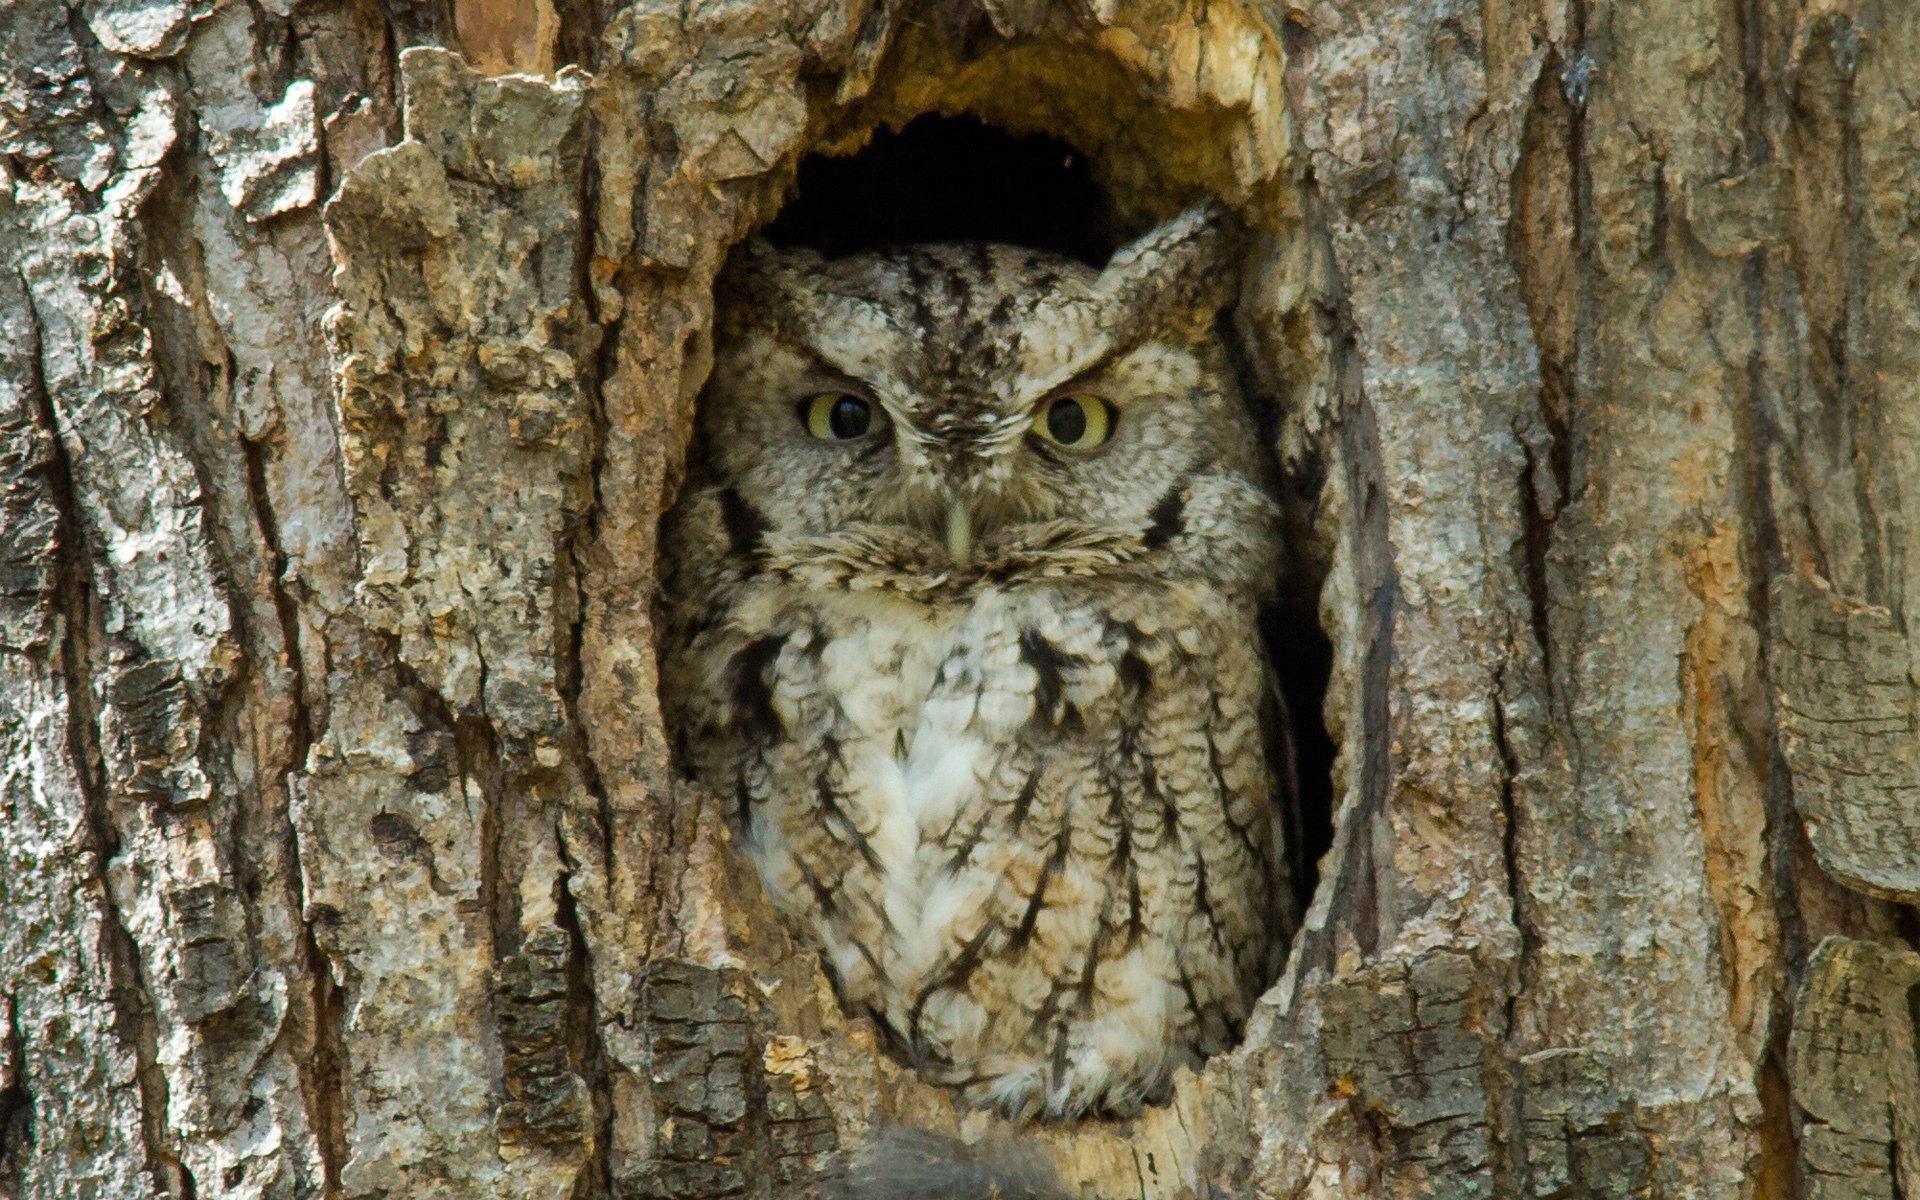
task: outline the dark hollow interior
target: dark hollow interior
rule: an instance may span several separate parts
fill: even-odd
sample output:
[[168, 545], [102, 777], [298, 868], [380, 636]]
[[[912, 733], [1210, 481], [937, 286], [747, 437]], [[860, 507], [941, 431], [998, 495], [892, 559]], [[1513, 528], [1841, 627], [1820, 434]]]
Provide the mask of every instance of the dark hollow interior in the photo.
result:
[[[792, 198], [762, 234], [779, 246], [811, 248], [832, 257], [890, 245], [967, 240], [998, 241], [1066, 255], [1096, 266], [1103, 265], [1118, 244], [1106, 236], [1108, 207], [1087, 158], [1058, 138], [1016, 135], [968, 117], [925, 116], [896, 131], [880, 131], [860, 152], [844, 157], [816, 155], [801, 162]], [[1316, 883], [1316, 864], [1332, 840], [1334, 745], [1320, 717], [1333, 659], [1332, 645], [1317, 621], [1317, 602], [1322, 581], [1302, 566], [1281, 584], [1280, 599], [1265, 612], [1262, 629], [1290, 716], [1298, 776], [1299, 808], [1290, 818], [1298, 899], [1304, 908]], [[1272, 399], [1253, 395], [1263, 430], [1278, 425]], [[1305, 481], [1282, 481], [1283, 488], [1312, 487]], [[1303, 545], [1307, 530], [1292, 535]]]
[[859, 153], [845, 157], [812, 156], [801, 163], [793, 196], [762, 234], [778, 245], [814, 249], [831, 257], [889, 245], [955, 241], [990, 241], [1032, 247], [1102, 266], [1117, 246], [1103, 237], [1104, 207], [1087, 159], [1056, 138], [1013, 135], [972, 118], [919, 117], [899, 131], [879, 131]]

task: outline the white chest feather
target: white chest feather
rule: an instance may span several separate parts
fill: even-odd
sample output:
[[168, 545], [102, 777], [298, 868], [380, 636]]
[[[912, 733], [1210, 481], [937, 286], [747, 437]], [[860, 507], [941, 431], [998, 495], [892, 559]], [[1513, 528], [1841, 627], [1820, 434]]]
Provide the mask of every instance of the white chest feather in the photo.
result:
[[968, 609], [934, 618], [915, 605], [854, 598], [832, 614], [835, 635], [819, 656], [820, 686], [836, 708], [836, 734], [846, 771], [843, 800], [854, 823], [867, 832], [884, 887], [886, 916], [909, 959], [921, 925], [946, 923], [928, 904], [931, 893], [952, 891], [952, 875], [938, 859], [921, 851], [979, 805], [1000, 753], [1033, 711], [1034, 672], [1019, 660], [1020, 620], [1014, 601], [989, 591]]

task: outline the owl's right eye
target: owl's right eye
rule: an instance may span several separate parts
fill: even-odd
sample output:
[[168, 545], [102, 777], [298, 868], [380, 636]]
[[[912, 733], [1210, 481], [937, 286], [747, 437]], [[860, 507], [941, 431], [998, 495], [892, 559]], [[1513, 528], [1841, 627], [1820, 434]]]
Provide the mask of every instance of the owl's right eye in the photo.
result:
[[798, 414], [803, 425], [811, 436], [824, 440], [851, 440], [864, 436], [873, 425], [873, 410], [870, 402], [855, 395], [841, 392], [829, 392], [812, 396], [798, 406]]

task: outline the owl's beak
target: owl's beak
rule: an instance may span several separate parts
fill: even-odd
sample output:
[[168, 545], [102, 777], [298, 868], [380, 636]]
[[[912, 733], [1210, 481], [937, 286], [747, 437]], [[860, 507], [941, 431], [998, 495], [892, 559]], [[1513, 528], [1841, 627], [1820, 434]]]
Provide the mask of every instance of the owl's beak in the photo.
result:
[[971, 515], [966, 500], [956, 497], [950, 503], [947, 516], [946, 541], [950, 555], [956, 564], [965, 565], [970, 557], [973, 540], [973, 529]]

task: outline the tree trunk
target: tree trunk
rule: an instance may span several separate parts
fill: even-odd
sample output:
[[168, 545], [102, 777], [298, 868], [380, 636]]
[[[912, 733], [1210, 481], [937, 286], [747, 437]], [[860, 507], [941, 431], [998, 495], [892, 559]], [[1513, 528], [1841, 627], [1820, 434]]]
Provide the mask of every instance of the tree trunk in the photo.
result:
[[[1076, 1197], [1919, 1197], [1920, 765], [1906, 529], [1920, 530], [1919, 20], [1894, 3], [1576, 0], [1569, 4], [1044, 0], [787, 0], [679, 5], [487, 0], [0, 0], [0, 898], [0, 1197], [781, 1197], [807, 1194], [881, 1125], [1037, 1145]], [[1250, 379], [1275, 402], [1302, 597], [1333, 649], [1323, 717], [1338, 750], [1308, 921], [1245, 1040], [1138, 1119], [1007, 1130], [923, 1084], [838, 1007], [809, 950], [782, 930], [729, 845], [716, 804], [674, 772], [659, 719], [651, 611], [656, 518], [673, 495], [706, 362], [712, 279], [729, 247], [774, 217], [806, 155], [848, 152], [925, 112], [1060, 138], [1087, 156], [1117, 229], [1217, 195], [1254, 231], [1235, 326]]]

